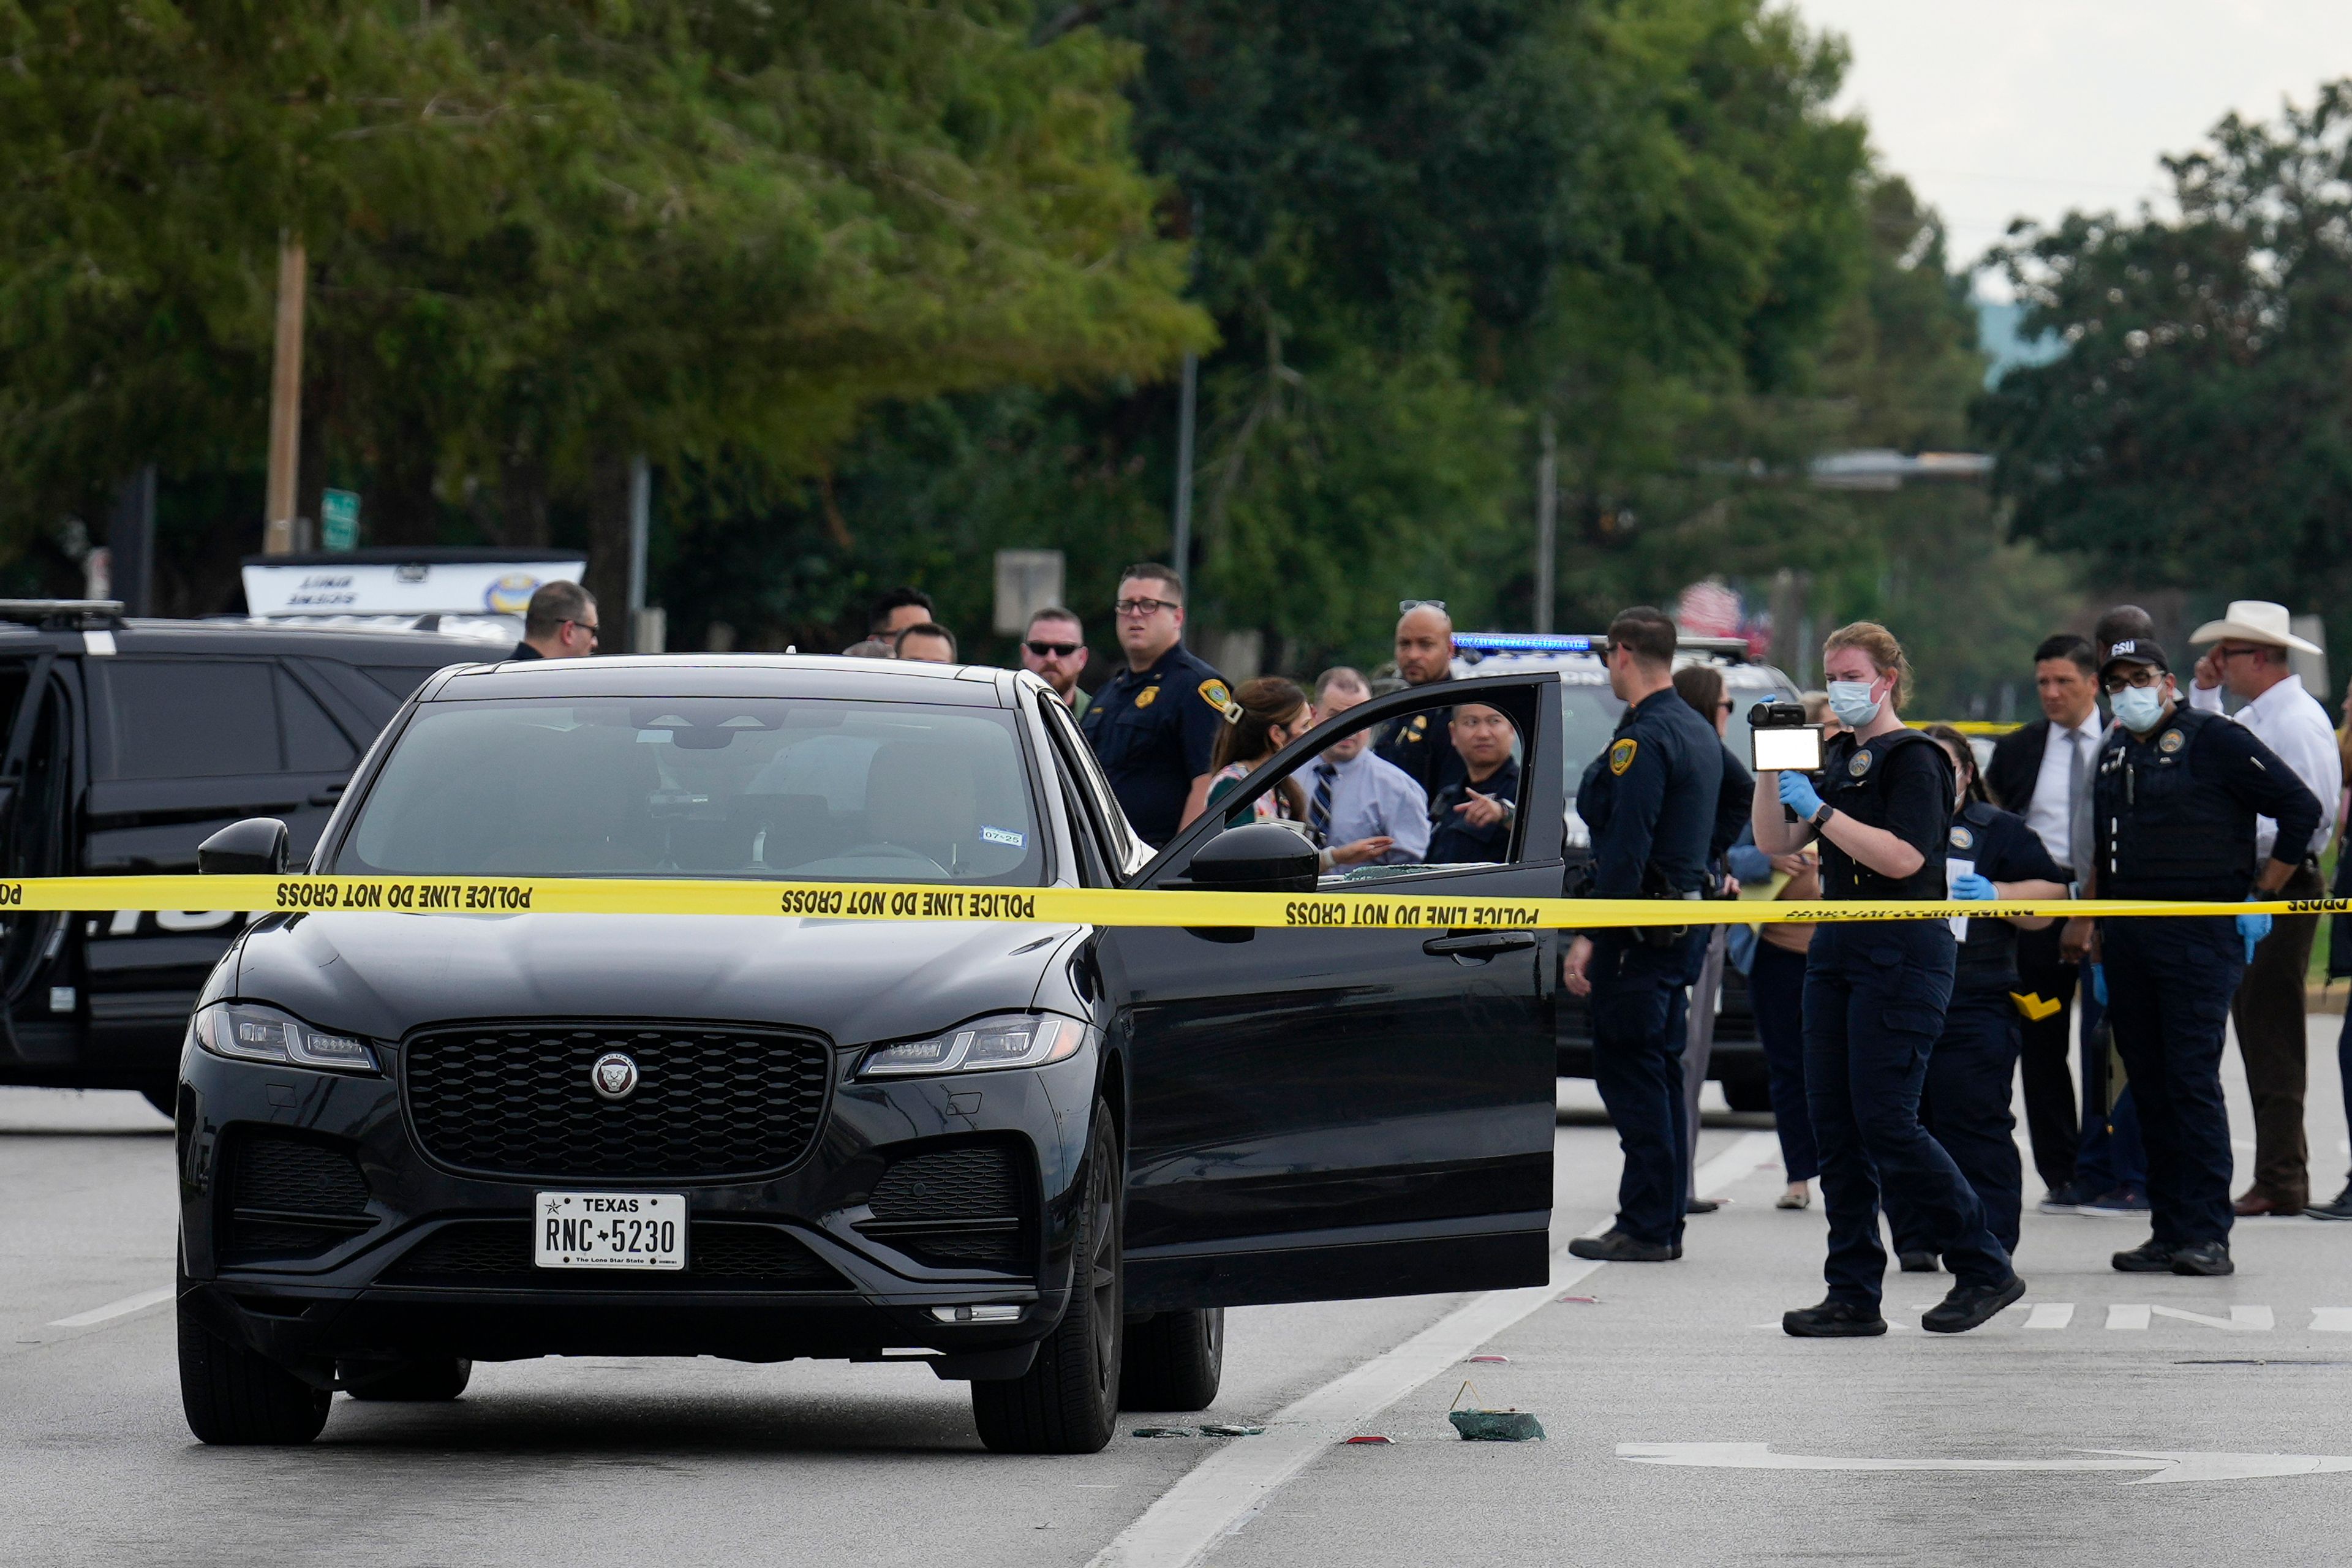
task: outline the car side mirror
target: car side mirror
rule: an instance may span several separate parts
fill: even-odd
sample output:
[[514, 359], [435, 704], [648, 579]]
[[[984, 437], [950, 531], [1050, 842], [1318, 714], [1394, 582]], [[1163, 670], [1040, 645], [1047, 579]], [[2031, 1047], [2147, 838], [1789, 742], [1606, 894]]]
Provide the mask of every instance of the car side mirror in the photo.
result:
[[289, 863], [289, 831], [284, 821], [273, 818], [248, 818], [232, 824], [204, 840], [197, 850], [197, 869], [202, 874], [286, 875]]
[[1211, 838], [1193, 857], [1187, 870], [1192, 887], [1203, 890], [1293, 893], [1316, 891], [1320, 859], [1316, 847], [1299, 833], [1276, 823], [1263, 822], [1228, 828]]

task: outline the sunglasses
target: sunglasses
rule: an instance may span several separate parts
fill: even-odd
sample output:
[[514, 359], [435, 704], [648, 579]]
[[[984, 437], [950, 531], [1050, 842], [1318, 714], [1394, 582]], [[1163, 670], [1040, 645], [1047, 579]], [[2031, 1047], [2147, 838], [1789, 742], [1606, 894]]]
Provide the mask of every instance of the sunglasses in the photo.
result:
[[1442, 612], [1446, 610], [1446, 602], [1440, 600], [1418, 599], [1399, 600], [1399, 615], [1407, 614], [1417, 608], [1426, 607]]
[[1024, 646], [1029, 654], [1036, 658], [1067, 658], [1081, 650], [1083, 644], [1031, 640], [1024, 642]]

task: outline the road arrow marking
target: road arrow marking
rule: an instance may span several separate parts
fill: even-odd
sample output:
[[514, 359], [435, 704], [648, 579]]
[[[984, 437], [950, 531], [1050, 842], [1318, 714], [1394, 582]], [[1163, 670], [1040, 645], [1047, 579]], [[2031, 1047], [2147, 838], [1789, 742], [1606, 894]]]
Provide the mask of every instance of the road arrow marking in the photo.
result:
[[1885, 1472], [2017, 1472], [2058, 1473], [2150, 1471], [2126, 1484], [2177, 1483], [2352, 1471], [2352, 1456], [2086, 1449], [2079, 1452], [2103, 1458], [2042, 1459], [1916, 1459], [1858, 1458], [1775, 1453], [1767, 1443], [1618, 1444], [1617, 1457], [1635, 1462], [1669, 1466], [1754, 1469]]
[[2313, 1309], [2313, 1321], [2309, 1328], [2314, 1331], [2338, 1331], [2352, 1332], [2352, 1308], [2339, 1307], [2321, 1307]]
[[2144, 1331], [2149, 1327], [2151, 1308], [2144, 1304], [2109, 1304], [2105, 1328], [2110, 1331]]
[[2023, 1328], [2030, 1330], [2063, 1330], [2069, 1326], [2074, 1311], [2074, 1304], [2044, 1302], [2032, 1305]]

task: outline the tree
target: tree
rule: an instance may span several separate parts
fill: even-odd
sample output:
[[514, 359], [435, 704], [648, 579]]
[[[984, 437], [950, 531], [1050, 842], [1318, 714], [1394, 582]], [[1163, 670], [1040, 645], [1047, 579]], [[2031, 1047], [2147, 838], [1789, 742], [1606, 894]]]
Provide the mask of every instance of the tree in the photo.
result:
[[1999, 451], [2000, 489], [2014, 500], [2019, 532], [2075, 555], [2127, 588], [2182, 589], [2216, 606], [2228, 596], [2262, 597], [2325, 608], [2339, 647], [2352, 633], [2345, 590], [2352, 585], [2352, 79], [2324, 85], [2308, 109], [2289, 104], [2273, 122], [2223, 119], [2204, 149], [2167, 160], [2179, 217], [2072, 213], [2051, 227], [2021, 226], [1994, 256], [2026, 306], [2021, 331], [2059, 335], [2067, 352], [2048, 365], [2011, 371], [1979, 409], [1979, 425]]

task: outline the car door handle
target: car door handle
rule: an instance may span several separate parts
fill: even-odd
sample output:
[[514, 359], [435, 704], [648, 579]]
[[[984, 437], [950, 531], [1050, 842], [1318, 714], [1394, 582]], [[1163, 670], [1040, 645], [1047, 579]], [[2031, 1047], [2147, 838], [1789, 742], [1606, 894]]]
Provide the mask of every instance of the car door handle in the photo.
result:
[[1435, 956], [1447, 956], [1482, 962], [1506, 952], [1528, 949], [1538, 945], [1535, 932], [1523, 931], [1498, 931], [1459, 934], [1430, 939], [1423, 943], [1423, 952]]

